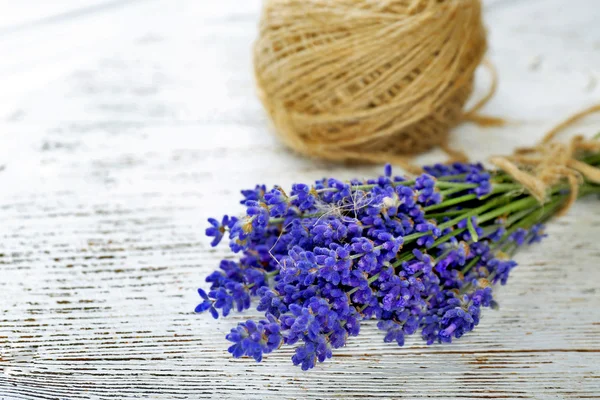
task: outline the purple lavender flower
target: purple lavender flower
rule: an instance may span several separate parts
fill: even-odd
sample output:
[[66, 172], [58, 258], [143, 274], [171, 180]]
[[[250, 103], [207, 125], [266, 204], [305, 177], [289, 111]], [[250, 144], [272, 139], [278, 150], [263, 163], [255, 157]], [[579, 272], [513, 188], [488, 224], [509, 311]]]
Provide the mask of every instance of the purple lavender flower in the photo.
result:
[[263, 311], [267, 314], [273, 315], [274, 317], [278, 317], [282, 314], [288, 311], [286, 304], [282, 301], [281, 297], [274, 291], [265, 286], [260, 288], [257, 292], [258, 295], [261, 296], [257, 309], [259, 311]]
[[438, 335], [440, 342], [452, 342], [452, 337], [459, 338], [468, 332], [472, 331], [479, 321], [479, 316], [480, 310], [478, 306], [472, 305], [466, 308], [462, 307], [456, 307], [445, 312], [440, 322], [441, 329]]
[[430, 175], [426, 174], [423, 174], [416, 179], [415, 184], [415, 189], [418, 190], [418, 201], [425, 206], [441, 203], [441, 195], [438, 190], [436, 190], [434, 178]]
[[300, 211], [307, 211], [312, 209], [317, 201], [317, 197], [316, 192], [313, 192], [309, 186], [305, 184], [294, 184], [292, 187], [291, 195], [298, 198], [291, 201], [293, 205], [297, 206]]
[[540, 241], [547, 236], [544, 231], [544, 225], [540, 224], [535, 224], [530, 228], [529, 233], [529, 238], [526, 243], [530, 245], [538, 242], [542, 242]]
[[527, 236], [528, 233], [526, 229], [520, 228], [519, 228], [509, 236], [509, 240], [514, 242], [519, 246], [523, 245]]
[[404, 345], [404, 333], [401, 325], [391, 320], [382, 320], [377, 325], [380, 330], [386, 331], [386, 334], [383, 341], [387, 343], [396, 341], [399, 347]]
[[211, 301], [205, 291], [201, 289], [198, 289], [198, 293], [203, 301], [195, 308], [195, 312], [199, 313], [203, 312], [207, 310], [210, 310], [211, 315], [216, 319], [218, 318], [218, 314], [213, 305], [213, 301]]
[[314, 367], [316, 361], [323, 362], [332, 356], [331, 346], [324, 337], [320, 337], [315, 341], [310, 341], [298, 347], [292, 359], [294, 365], [300, 365], [303, 371]]
[[419, 331], [427, 344], [450, 342], [473, 330], [479, 322], [482, 307], [496, 308], [492, 286], [497, 283], [505, 284], [516, 263], [507, 256], [526, 243], [534, 243], [544, 238], [543, 227], [531, 216], [544, 215], [542, 205], [536, 213], [510, 205], [511, 201], [531, 207], [531, 202], [518, 202], [529, 195], [515, 191], [509, 195], [502, 191], [512, 185], [495, 186], [494, 177], [479, 164], [456, 164], [425, 167], [426, 173], [412, 179], [392, 175], [391, 166], [387, 165], [383, 175], [373, 179], [344, 181], [330, 178], [317, 181], [314, 185], [293, 184], [289, 197], [280, 186], [269, 189], [260, 185], [242, 192], [245, 215], [239, 219], [226, 216], [220, 222], [212, 218], [206, 233], [217, 246], [229, 230], [229, 248], [240, 256], [235, 260], [223, 260], [218, 268], [205, 279], [211, 286], [208, 293], [199, 288], [200, 301], [195, 312], [209, 311], [215, 317], [250, 308], [253, 296], [257, 310], [265, 313], [266, 319], [241, 323], [226, 336], [232, 343], [228, 351], [235, 357], [250, 357], [258, 361], [282, 345], [297, 346], [291, 361], [305, 370], [331, 357], [334, 349], [344, 346], [349, 337], [359, 335], [362, 319], [378, 319], [378, 328], [385, 332], [384, 341], [403, 345], [405, 337]]
[[266, 192], [266, 186], [264, 185], [256, 185], [254, 189], [244, 190], [241, 191], [242, 195], [243, 195], [244, 199], [241, 200], [241, 204], [245, 205], [248, 200], [256, 201], [260, 201], [263, 199]]
[[282, 342], [282, 337], [280, 331], [280, 326], [274, 317], [268, 315], [268, 320], [263, 320], [257, 323], [251, 320], [244, 323], [239, 323], [237, 327], [231, 329], [231, 331], [225, 338], [234, 344], [227, 349], [236, 359], [245, 356], [254, 358], [257, 362], [261, 361], [263, 355], [271, 352], [279, 347]]
[[226, 214], [220, 222], [213, 218], [209, 218], [208, 221], [211, 226], [205, 230], [206, 236], [213, 237], [215, 238], [211, 241], [211, 246], [214, 247], [218, 245], [222, 239], [226, 230], [236, 223], [238, 221], [235, 217], [230, 219]]
[[279, 188], [275, 188], [268, 192], [264, 196], [264, 200], [267, 206], [270, 217], [280, 217], [286, 215], [289, 208], [289, 202], [288, 198], [283, 191]]
[[476, 188], [467, 190], [467, 192], [476, 194], [480, 198], [489, 194], [492, 190], [492, 186], [490, 180], [491, 176], [480, 163], [474, 164], [455, 163], [449, 166], [440, 164], [424, 167], [425, 172], [437, 178], [446, 177], [456, 177], [447, 181], [475, 184], [478, 185]]

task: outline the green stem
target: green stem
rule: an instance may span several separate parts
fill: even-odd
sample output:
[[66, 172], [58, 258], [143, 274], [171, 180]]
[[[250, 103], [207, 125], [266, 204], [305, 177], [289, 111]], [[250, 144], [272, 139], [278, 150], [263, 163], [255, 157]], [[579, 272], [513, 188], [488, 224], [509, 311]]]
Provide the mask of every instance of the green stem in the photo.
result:
[[[518, 222], [508, 230], [492, 249], [494, 251], [500, 247], [504, 251], [513, 243], [504, 243], [518, 228], [528, 228], [551, 217], [559, 208], [562, 204], [566, 196], [557, 196], [545, 205], [535, 207], [532, 209], [528, 209], [516, 214], [507, 220], [506, 226], [510, 226], [517, 221]], [[466, 274], [480, 259], [479, 255], [470, 261], [461, 271], [462, 274]], [[538, 215], [535, 211], [543, 211], [542, 215]], [[517, 220], [523, 218], [520, 222]], [[488, 276], [488, 280], [492, 280]], [[528, 215], [526, 218], [522, 217]]]
[[[368, 279], [368, 283], [369, 285], [375, 281], [380, 275], [380, 273], [377, 273]], [[356, 287], [347, 292], [345, 293], [349, 296], [351, 295], [360, 289], [359, 287]]]
[[436, 178], [439, 181], [446, 181], [459, 180], [463, 180], [466, 178], [467, 174], [459, 174], [455, 175], [451, 175], [443, 176]]
[[452, 189], [447, 189], [440, 192], [442, 198], [447, 198], [447, 197], [452, 195], [463, 191], [468, 189], [460, 188], [450, 188]]
[[[426, 212], [429, 211], [445, 208], [454, 205], [473, 200], [479, 198], [474, 194], [467, 194], [462, 196], [451, 199], [446, 200], [441, 203], [434, 205], [423, 208]], [[492, 190], [490, 195], [495, 194], [502, 193], [519, 190], [522, 190], [522, 186], [517, 184], [493, 184]], [[446, 191], [442, 192], [442, 195], [446, 196], [449, 194], [453, 194], [464, 189], [457, 188], [459, 189], [451, 189], [450, 191]], [[485, 197], [479, 199], [483, 200]]]
[[594, 165], [599, 164], [600, 162], [600, 153], [596, 154], [594, 154], [584, 157], [579, 161], [581, 161], [587, 164]]
[[512, 191], [523, 190], [523, 189], [522, 185], [518, 184], [502, 183], [495, 183], [493, 184], [492, 185], [492, 189], [494, 193], [499, 193]]
[[453, 216], [460, 215], [471, 210], [472, 209], [462, 209], [460, 210], [453, 210], [440, 213], [427, 214], [424, 216], [428, 219], [441, 219], [444, 217], [448, 217]]
[[478, 184], [460, 183], [454, 182], [436, 181], [435, 186], [439, 188], [458, 188], [469, 189], [473, 189], [478, 187]]
[[[510, 198], [505, 196], [501, 196], [491, 200], [486, 204], [471, 210], [455, 218], [441, 224], [437, 227], [441, 230], [451, 227], [455, 225], [459, 222], [467, 218], [481, 214], [482, 212], [506, 202], [510, 200]], [[430, 234], [430, 232], [423, 232], [407, 235], [404, 239], [404, 244], [409, 243], [419, 238]]]
[[434, 205], [426, 207], [423, 210], [426, 212], [434, 210], [436, 210], [458, 204], [468, 201], [473, 200], [477, 198], [477, 195], [473, 194], [468, 194], [462, 196], [447, 200], [446, 200], [441, 203]]
[[504, 214], [510, 213], [514, 211], [519, 211], [532, 206], [539, 203], [536, 199], [532, 197], [526, 197], [516, 201], [502, 207], [496, 209], [487, 213], [480, 215], [478, 218], [479, 223], [481, 224], [493, 219]]
[[464, 275], [480, 260], [481, 256], [475, 256], [461, 271], [461, 273]]
[[472, 219], [473, 218], [468, 218], [467, 221], [467, 228], [470, 234], [473, 241], [473, 242], [477, 242], [479, 241], [479, 237], [473, 224]]
[[539, 208], [540, 207], [531, 207], [533, 208], [526, 209], [516, 213], [512, 215], [506, 220], [505, 225], [507, 227], [511, 226], [511, 225], [525, 217], [529, 215], [533, 212]]
[[[436, 247], [446, 242], [453, 237], [457, 236], [467, 230], [467, 228], [459, 228], [461, 229], [456, 229], [449, 233], [437, 239], [432, 246], [432, 248]], [[393, 263], [392, 262], [392, 266], [396, 267], [400, 266], [404, 262], [409, 261], [415, 258], [414, 254], [412, 252], [408, 252], [400, 258]]]
[[556, 213], [560, 208], [564, 202], [567, 196], [562, 195], [558, 195], [553, 197], [550, 201], [544, 205], [538, 206], [535, 210], [531, 212], [529, 216], [516, 223], [507, 231], [506, 235], [510, 235], [515, 231], [520, 228], [528, 228], [534, 225], [534, 224], [542, 222], [546, 220]]
[[590, 184], [586, 185], [583, 185], [581, 189], [580, 188], [579, 197], [581, 197], [586, 196], [592, 194], [600, 194], [600, 185]]
[[408, 251], [405, 253], [395, 261], [392, 265], [395, 268], [401, 265], [403, 262], [408, 261], [409, 261], [415, 257], [413, 253], [409, 251]]

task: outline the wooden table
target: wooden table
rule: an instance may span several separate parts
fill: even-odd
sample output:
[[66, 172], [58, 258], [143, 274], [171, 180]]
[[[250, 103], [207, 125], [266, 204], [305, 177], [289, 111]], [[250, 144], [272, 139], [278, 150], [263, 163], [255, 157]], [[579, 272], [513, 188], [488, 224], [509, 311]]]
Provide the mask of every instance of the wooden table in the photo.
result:
[[[452, 344], [427, 347], [415, 337], [402, 349], [384, 342], [374, 323], [365, 323], [362, 334], [327, 362], [306, 373], [290, 364], [291, 348], [272, 353], [263, 363], [229, 357], [224, 333], [247, 315], [217, 321], [192, 312], [198, 300], [196, 289], [221, 258], [229, 256], [224, 245], [213, 250], [203, 234], [207, 217], [240, 212], [238, 191], [260, 182], [288, 187], [293, 182], [309, 182], [327, 175], [343, 178], [376, 175], [381, 167], [348, 168], [304, 159], [287, 152], [269, 133], [268, 123], [255, 96], [251, 70], [250, 47], [256, 32], [259, 0], [155, 0], [87, 1], [65, 0], [49, 2], [1, 0], [0, 5], [0, 283], [0, 399], [157, 399], [486, 398], [600, 398], [600, 205], [597, 199], [586, 199], [548, 227], [550, 238], [518, 255], [519, 265], [507, 286], [498, 290], [500, 311], [486, 310], [477, 331]], [[600, 6], [597, 0], [485, 1], [486, 20], [490, 33], [490, 57], [500, 72], [500, 89], [485, 111], [510, 120], [504, 128], [483, 129], [467, 123], [455, 130], [453, 144], [479, 159], [534, 142], [561, 118], [600, 99]], [[590, 117], [573, 131], [592, 133], [600, 131], [600, 117]], [[475, 98], [484, 92], [490, 77], [480, 70]], [[419, 161], [443, 160], [440, 152], [431, 152]]]

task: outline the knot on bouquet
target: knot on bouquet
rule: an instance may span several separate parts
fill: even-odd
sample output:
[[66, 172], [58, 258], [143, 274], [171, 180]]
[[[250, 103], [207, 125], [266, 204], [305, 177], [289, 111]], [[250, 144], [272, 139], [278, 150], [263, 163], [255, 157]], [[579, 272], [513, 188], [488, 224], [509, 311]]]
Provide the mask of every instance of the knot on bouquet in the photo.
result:
[[582, 118], [592, 113], [600, 111], [600, 105], [595, 105], [572, 116], [558, 125], [545, 135], [541, 142], [536, 146], [517, 149], [513, 155], [493, 157], [490, 162], [508, 174], [542, 204], [548, 200], [549, 190], [562, 181], [566, 181], [569, 186], [569, 197], [564, 205], [557, 215], [563, 215], [578, 198], [580, 185], [586, 180], [595, 183], [600, 183], [600, 168], [588, 164], [578, 159], [585, 153], [600, 151], [600, 141], [597, 137], [592, 139], [587, 139], [580, 135], [573, 137], [569, 143], [562, 143], [555, 141], [556, 136], [566, 128]]

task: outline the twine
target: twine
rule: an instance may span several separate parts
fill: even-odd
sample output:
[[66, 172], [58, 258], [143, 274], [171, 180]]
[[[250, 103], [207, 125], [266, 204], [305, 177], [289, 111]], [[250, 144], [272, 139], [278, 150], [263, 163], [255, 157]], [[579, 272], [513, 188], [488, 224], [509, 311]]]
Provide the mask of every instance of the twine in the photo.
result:
[[592, 182], [600, 184], [600, 168], [595, 167], [577, 160], [577, 156], [584, 152], [595, 151], [600, 151], [600, 140], [594, 139], [586, 139], [580, 135], [573, 137], [569, 143], [560, 143], [555, 141], [556, 136], [566, 128], [588, 115], [600, 111], [600, 103], [578, 112], [559, 124], [546, 134], [537, 146], [517, 149], [514, 155], [510, 156], [490, 158], [490, 162], [510, 175], [518, 182], [522, 184], [524, 188], [542, 204], [547, 201], [549, 189], [562, 180], [566, 180], [570, 187], [570, 196], [558, 215], [564, 214], [576, 201], [579, 193], [579, 186], [584, 182], [584, 178]]
[[255, 75], [260, 97], [275, 126], [275, 131], [288, 146], [305, 155], [336, 161], [371, 162], [392, 162], [414, 171], [408, 156], [440, 146], [457, 159], [465, 159], [463, 154], [447, 146], [449, 129], [465, 120], [488, 125], [501, 123], [500, 119], [478, 116], [477, 111], [494, 95], [496, 79], [493, 69], [493, 83], [489, 93], [468, 112], [462, 109], [473, 88], [474, 73], [486, 51], [486, 34], [482, 24], [480, 0], [265, 0], [259, 35], [254, 48]]

